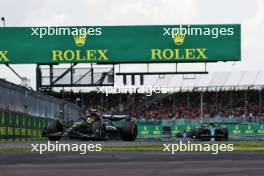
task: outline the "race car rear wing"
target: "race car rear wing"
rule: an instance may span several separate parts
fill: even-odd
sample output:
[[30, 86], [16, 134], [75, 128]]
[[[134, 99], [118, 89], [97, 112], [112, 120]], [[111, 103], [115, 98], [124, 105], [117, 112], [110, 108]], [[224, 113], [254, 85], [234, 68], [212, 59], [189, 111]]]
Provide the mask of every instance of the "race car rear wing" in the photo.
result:
[[112, 115], [104, 114], [101, 116], [105, 119], [108, 119], [113, 121], [117, 121], [125, 119], [129, 120], [132, 118], [128, 115]]

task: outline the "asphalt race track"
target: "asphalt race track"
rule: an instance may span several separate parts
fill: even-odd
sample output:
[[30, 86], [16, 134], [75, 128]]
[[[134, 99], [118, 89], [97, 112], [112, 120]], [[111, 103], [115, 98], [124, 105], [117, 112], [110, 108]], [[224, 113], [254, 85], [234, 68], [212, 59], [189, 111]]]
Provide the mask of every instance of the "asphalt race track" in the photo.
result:
[[167, 153], [159, 152], [101, 152], [97, 153], [93, 152], [88, 155], [82, 156], [78, 154], [52, 154], [40, 156], [39, 154], [25, 153], [21, 154], [5, 153], [1, 153], [0, 158], [0, 176], [18, 176], [16, 175], [26, 176], [34, 175], [41, 176], [62, 175], [66, 176], [79, 175], [91, 175], [96, 176], [103, 175], [123, 175], [128, 176], [147, 175], [151, 176], [160, 175], [175, 175], [175, 174], [200, 176], [209, 175], [230, 175], [234, 176], [263, 175], [264, 171], [264, 153], [254, 153], [256, 152], [244, 153], [237, 152], [231, 153], [224, 153], [216, 155], [212, 155], [207, 153], [181, 153], [172, 156]]
[[[54, 175], [59, 176], [82, 176], [80, 175], [105, 176], [113, 175], [120, 176], [136, 176], [140, 175], [153, 176], [160, 175], [164, 176], [171, 175], [191, 175], [195, 176], [216, 175], [244, 176], [252, 175], [256, 176], [264, 174], [264, 152], [223, 152], [216, 155], [200, 152], [179, 152], [174, 155], [161, 151], [153, 152], [130, 152], [110, 152], [103, 151], [105, 152], [90, 152], [85, 155], [81, 155], [77, 153], [50, 153], [42, 155], [30, 152], [28, 153], [0, 153], [0, 176], [50, 176]], [[12, 147], [13, 143], [2, 143], [4, 145]], [[126, 145], [129, 143], [123, 143]]]

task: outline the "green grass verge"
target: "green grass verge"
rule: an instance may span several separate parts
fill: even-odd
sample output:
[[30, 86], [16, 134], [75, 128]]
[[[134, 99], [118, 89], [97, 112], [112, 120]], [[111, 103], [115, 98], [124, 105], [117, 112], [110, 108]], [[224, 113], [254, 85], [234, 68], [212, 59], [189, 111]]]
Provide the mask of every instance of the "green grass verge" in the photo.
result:
[[[103, 147], [103, 151], [161, 151], [165, 148], [161, 145], [146, 145], [144, 146], [107, 146]], [[245, 142], [244, 142], [237, 142], [232, 144], [234, 144], [234, 151], [263, 151], [264, 153], [264, 143]]]
[[21, 153], [31, 152], [31, 148], [27, 147], [13, 147], [9, 148], [7, 147], [3, 147], [5, 148], [0, 148], [0, 153], [3, 152], [1, 153], [6, 152]]
[[234, 150], [237, 151], [264, 151], [264, 143], [250, 142], [235, 142], [234, 145]]
[[163, 146], [161, 145], [144, 145], [140, 146], [103, 146], [102, 149], [104, 151], [161, 151], [163, 150]]

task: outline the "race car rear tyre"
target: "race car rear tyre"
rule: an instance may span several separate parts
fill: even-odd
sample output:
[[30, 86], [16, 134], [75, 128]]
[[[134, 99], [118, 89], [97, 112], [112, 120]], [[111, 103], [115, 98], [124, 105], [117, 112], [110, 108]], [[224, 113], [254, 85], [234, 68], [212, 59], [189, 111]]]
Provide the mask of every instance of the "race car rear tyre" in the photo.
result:
[[125, 122], [121, 128], [121, 138], [125, 141], [135, 141], [135, 140], [137, 136], [137, 127], [136, 123], [131, 121], [126, 121], [128, 122]]
[[94, 136], [95, 140], [104, 140], [106, 135], [106, 129], [105, 125], [100, 122], [102, 121], [97, 121], [93, 122], [91, 129], [92, 133]]
[[228, 140], [228, 132], [227, 128], [222, 128], [224, 129], [219, 129], [215, 130], [215, 136], [216, 134], [215, 141], [224, 141]]
[[223, 133], [224, 137], [223, 138], [224, 140], [228, 140], [228, 129], [227, 128], [223, 128]]

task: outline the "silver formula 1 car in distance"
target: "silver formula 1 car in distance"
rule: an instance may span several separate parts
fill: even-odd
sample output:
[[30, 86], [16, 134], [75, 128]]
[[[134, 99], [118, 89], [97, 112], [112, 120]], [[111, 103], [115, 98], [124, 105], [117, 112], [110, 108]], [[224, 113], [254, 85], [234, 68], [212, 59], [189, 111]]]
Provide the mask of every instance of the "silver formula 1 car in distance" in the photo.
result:
[[57, 141], [62, 138], [69, 139], [92, 140], [98, 140], [117, 139], [121, 139], [125, 141], [134, 141], [137, 136], [137, 126], [136, 122], [129, 117], [125, 116], [98, 116], [94, 118], [90, 118], [82, 119], [76, 122], [67, 125], [63, 125], [63, 123], [59, 120], [54, 120], [50, 122], [48, 126], [44, 128], [42, 135], [44, 137], [48, 137], [49, 140]]
[[220, 124], [214, 123], [203, 123], [201, 126], [190, 131], [189, 137], [195, 139], [206, 141], [208, 141], [212, 139], [212, 138], [216, 141], [224, 141], [228, 140], [228, 130], [227, 128], [223, 128], [218, 125]]

